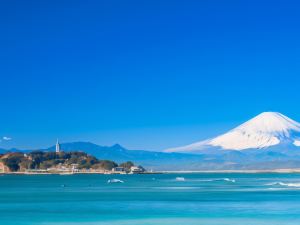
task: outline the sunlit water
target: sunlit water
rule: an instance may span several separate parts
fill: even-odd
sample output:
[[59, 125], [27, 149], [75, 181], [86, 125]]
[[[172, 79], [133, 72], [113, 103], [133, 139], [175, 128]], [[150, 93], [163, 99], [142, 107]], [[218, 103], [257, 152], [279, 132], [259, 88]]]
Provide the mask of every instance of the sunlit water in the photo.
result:
[[[72, 175], [68, 176], [54, 175], [0, 175], [0, 224], [7, 225], [59, 224], [126, 225], [151, 225], [155, 224], [168, 225], [263, 225], [300, 225], [300, 174], [199, 174], [167, 174], [145, 175]], [[121, 179], [124, 183], [106, 182], [113, 179]]]

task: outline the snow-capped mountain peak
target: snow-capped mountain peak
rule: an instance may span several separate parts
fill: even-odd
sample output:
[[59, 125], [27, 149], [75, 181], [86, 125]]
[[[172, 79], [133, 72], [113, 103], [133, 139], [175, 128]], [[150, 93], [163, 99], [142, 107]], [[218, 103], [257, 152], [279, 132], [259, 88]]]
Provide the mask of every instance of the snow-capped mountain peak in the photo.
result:
[[290, 131], [293, 130], [300, 131], [300, 124], [297, 122], [287, 117], [280, 113], [276, 112], [264, 112], [255, 117], [247, 122], [236, 128], [242, 130], [252, 132], [258, 132], [272, 134], [280, 134], [285, 136], [289, 136], [290, 135]]
[[261, 149], [277, 145], [283, 143], [291, 143], [296, 146], [300, 146], [300, 123], [297, 122], [287, 117], [280, 113], [276, 112], [265, 112], [260, 114], [252, 119], [233, 129], [226, 133], [215, 138], [195, 143], [190, 145], [166, 150], [166, 151], [171, 152], [195, 152], [212, 147], [218, 147], [222, 149], [229, 150]]

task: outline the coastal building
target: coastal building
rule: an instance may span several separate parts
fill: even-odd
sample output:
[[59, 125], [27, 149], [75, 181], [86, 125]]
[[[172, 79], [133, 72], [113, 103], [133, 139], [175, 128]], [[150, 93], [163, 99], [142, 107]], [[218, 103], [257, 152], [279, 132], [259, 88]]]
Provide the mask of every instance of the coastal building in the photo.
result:
[[111, 170], [116, 173], [121, 173], [125, 172], [125, 168], [123, 167], [116, 167]]
[[74, 173], [75, 172], [79, 172], [78, 166], [80, 165], [78, 164], [71, 164], [72, 168], [72, 172]]
[[56, 153], [59, 153], [60, 151], [60, 145], [58, 140], [57, 138], [56, 147]]
[[130, 169], [130, 173], [141, 173], [145, 172], [145, 169], [139, 166], [132, 166]]

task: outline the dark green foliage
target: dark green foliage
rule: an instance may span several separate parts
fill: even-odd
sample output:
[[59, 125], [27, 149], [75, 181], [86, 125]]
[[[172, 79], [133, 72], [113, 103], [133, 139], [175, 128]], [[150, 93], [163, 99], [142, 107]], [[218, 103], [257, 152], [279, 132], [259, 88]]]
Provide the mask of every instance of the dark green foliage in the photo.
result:
[[23, 171], [27, 169], [42, 169], [55, 168], [58, 166], [72, 167], [75, 163], [79, 169], [91, 169], [89, 168], [97, 169], [112, 170], [113, 168], [119, 166], [115, 162], [107, 160], [99, 160], [95, 157], [87, 154], [83, 152], [59, 152], [61, 153], [49, 152], [35, 151], [27, 154], [19, 153], [11, 153], [3, 155], [1, 159], [6, 166], [12, 171]]
[[138, 166], [144, 173], [146, 170], [146, 169], [140, 165]]
[[111, 170], [116, 167], [118, 166], [115, 162], [108, 160], [101, 160], [100, 162], [93, 166], [93, 168], [98, 169]]
[[134, 163], [130, 161], [126, 161], [128, 162], [122, 163], [121, 162], [120, 167], [124, 167], [125, 170], [129, 171], [132, 166], [134, 166]]

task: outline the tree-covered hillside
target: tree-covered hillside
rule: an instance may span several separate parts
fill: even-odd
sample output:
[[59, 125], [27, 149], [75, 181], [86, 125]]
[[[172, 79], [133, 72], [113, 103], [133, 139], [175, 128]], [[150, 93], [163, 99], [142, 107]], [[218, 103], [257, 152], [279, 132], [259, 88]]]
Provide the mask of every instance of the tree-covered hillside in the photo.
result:
[[[0, 160], [11, 172], [18, 171], [24, 171], [30, 169], [38, 169], [61, 168], [70, 168], [75, 166], [79, 169], [94, 169], [111, 170], [119, 165], [113, 161], [107, 160], [100, 160], [95, 157], [84, 152], [78, 152], [80, 151], [72, 152], [61, 152], [57, 153], [53, 152], [35, 151], [26, 154], [18, 152], [12, 153], [8, 153], [0, 156]], [[134, 165], [130, 162], [128, 162], [123, 165]]]

